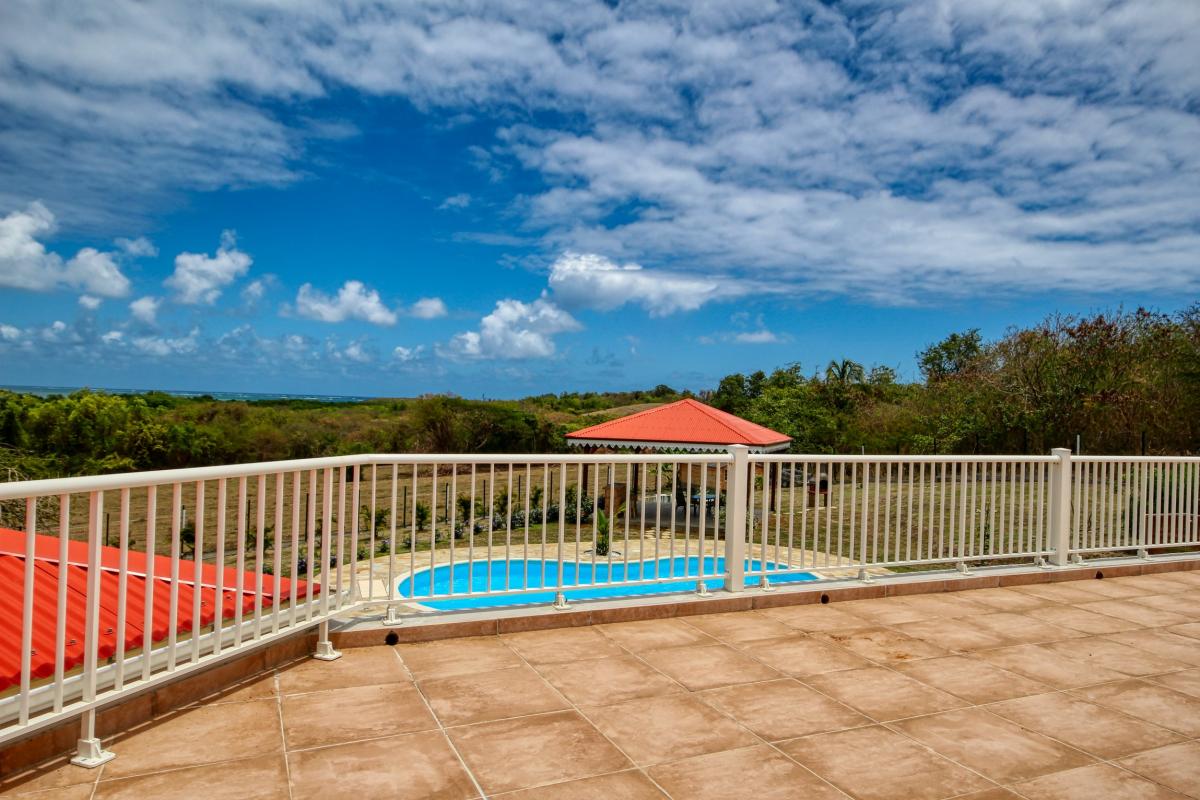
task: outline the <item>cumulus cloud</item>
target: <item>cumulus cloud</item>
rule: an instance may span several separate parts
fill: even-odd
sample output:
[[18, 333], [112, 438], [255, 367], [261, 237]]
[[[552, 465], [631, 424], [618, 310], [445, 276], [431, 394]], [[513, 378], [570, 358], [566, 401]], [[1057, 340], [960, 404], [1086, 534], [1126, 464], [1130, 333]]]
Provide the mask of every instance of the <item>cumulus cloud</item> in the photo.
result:
[[544, 296], [529, 304], [513, 299], [499, 300], [493, 311], [482, 319], [478, 330], [459, 333], [441, 350], [442, 354], [452, 358], [469, 359], [527, 359], [552, 357], [555, 352], [554, 335], [581, 329], [580, 325], [572, 316]]
[[414, 347], [396, 346], [393, 351], [393, 360], [402, 363], [407, 363], [418, 359], [422, 354], [424, 350], [423, 346], [419, 345]]
[[619, 264], [645, 264], [681, 278], [772, 284], [784, 292], [905, 303], [925, 297], [1053, 290], [1194, 292], [1200, 281], [1200, 150], [1199, 4], [1191, 0], [1076, 0], [1070, 3], [940, 0], [846, 4], [762, 3], [719, 5], [581, 2], [498, 2], [258, 4], [231, 5], [215, 16], [201, 4], [155, 4], [109, 0], [86, 3], [74, 14], [48, 14], [39, 3], [10, 3], [0, 33], [0, 113], [21, 123], [0, 131], [0, 208], [47, 196], [73, 220], [111, 216], [173, 191], [284, 184], [301, 175], [304, 147], [316, 136], [343, 136], [286, 109], [338, 91], [405, 99], [424, 112], [539, 123], [509, 124], [487, 148], [474, 145], [462, 154], [497, 182], [529, 169], [540, 187], [522, 195], [511, 211], [548, 252], [599, 253]]
[[33, 202], [23, 211], [14, 211], [0, 219], [0, 286], [33, 291], [51, 291], [61, 289], [78, 289], [98, 297], [120, 297], [129, 293], [130, 283], [117, 264], [113, 254], [86, 247], [67, 260], [48, 250], [39, 239], [53, 232], [56, 226], [55, 215], [41, 202]]
[[144, 296], [130, 303], [129, 308], [134, 319], [146, 325], [154, 326], [157, 321], [157, 314], [161, 304], [161, 299], [151, 296]]
[[86, 310], [96, 310], [102, 303], [102, 299], [94, 296], [85, 294], [80, 296], [78, 300], [80, 307]]
[[150, 240], [145, 237], [138, 237], [134, 239], [122, 238], [118, 238], [114, 241], [120, 249], [126, 254], [132, 257], [153, 257], [158, 255], [158, 249]]
[[640, 305], [654, 316], [661, 316], [680, 311], [693, 311], [710, 301], [734, 298], [749, 293], [752, 287], [734, 278], [695, 276], [664, 270], [650, 270], [633, 263], [619, 265], [602, 255], [572, 253], [568, 252], [559, 257], [551, 266], [549, 284], [557, 300], [567, 307], [612, 310], [627, 304]]
[[0, 340], [7, 342], [14, 342], [22, 336], [22, 330], [16, 327], [8, 324], [0, 324]]
[[252, 263], [252, 258], [236, 248], [236, 234], [230, 230], [222, 232], [220, 245], [213, 256], [187, 252], [176, 255], [174, 272], [164, 281], [164, 285], [173, 290], [176, 302], [191, 305], [213, 305], [225, 288], [247, 272]]
[[433, 319], [446, 316], [448, 312], [446, 305], [442, 299], [437, 297], [430, 298], [422, 298], [413, 303], [409, 310], [409, 314], [414, 317], [420, 319]]
[[361, 281], [349, 280], [344, 283], [334, 297], [314, 288], [309, 282], [300, 287], [295, 302], [295, 312], [298, 316], [325, 322], [335, 323], [355, 319], [383, 326], [395, 325], [398, 314], [384, 305], [377, 290], [367, 288]]
[[198, 328], [193, 328], [188, 335], [180, 337], [167, 337], [149, 336], [135, 337], [130, 341], [134, 348], [145, 354], [157, 357], [165, 357], [175, 355], [189, 355], [197, 351], [200, 332]]

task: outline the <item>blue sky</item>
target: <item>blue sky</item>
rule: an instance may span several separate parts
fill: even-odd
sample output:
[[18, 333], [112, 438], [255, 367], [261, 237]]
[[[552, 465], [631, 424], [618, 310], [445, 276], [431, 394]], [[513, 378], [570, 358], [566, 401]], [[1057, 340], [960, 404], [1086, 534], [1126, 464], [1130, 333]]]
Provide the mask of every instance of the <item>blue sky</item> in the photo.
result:
[[914, 352], [953, 331], [979, 326], [989, 337], [1048, 315], [1146, 305], [1170, 312], [1194, 301], [1200, 276], [1200, 8], [1193, 0], [1036, 2], [673, 3], [310, 3], [143, 4], [121, 0], [59, 8], [18, 0], [5, 6], [0, 56], [0, 383], [396, 395], [448, 390], [472, 397], [651, 386], [712, 387], [723, 374], [801, 362], [807, 371], [844, 356], [914, 374]]

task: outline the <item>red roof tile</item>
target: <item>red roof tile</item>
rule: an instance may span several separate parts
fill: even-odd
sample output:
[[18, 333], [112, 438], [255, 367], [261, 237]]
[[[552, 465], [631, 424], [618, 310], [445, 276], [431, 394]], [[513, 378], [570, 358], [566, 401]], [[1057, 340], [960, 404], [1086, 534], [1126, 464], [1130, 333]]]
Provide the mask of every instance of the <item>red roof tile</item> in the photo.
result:
[[[25, 555], [25, 533], [0, 528], [0, 691], [20, 683]], [[58, 537], [36, 535], [34, 549], [34, 593], [32, 678], [44, 678], [54, 675], [56, 651], [57, 589], [60, 572]], [[68, 543], [64, 669], [68, 671], [83, 662], [87, 583], [87, 543], [73, 540]], [[102, 547], [101, 556], [98, 655], [101, 662], [116, 653], [120, 549], [114, 547]], [[145, 553], [129, 551], [127, 571], [125, 651], [141, 647], [143, 643], [147, 590]], [[153, 586], [148, 596], [153, 605], [151, 642], [168, 638], [171, 558], [155, 555]], [[177, 628], [182, 633], [192, 629], [195, 567], [193, 558], [180, 558]], [[201, 599], [201, 626], [211, 625], [216, 615], [216, 566], [202, 564], [199, 588]], [[237, 569], [223, 569], [222, 618], [232, 618], [235, 614]], [[263, 608], [273, 605], [276, 593], [285, 600], [291, 598], [290, 580], [263, 575]], [[255, 573], [245, 573], [241, 603], [244, 614], [252, 615], [255, 603]], [[296, 586], [298, 599], [306, 596], [309, 586], [301, 580]], [[313, 586], [314, 595], [320, 591], [319, 585]]]
[[791, 442], [790, 437], [691, 399], [679, 401], [592, 426], [567, 434], [567, 440], [596, 440], [630, 442], [724, 445], [740, 444], [755, 447], [770, 447]]

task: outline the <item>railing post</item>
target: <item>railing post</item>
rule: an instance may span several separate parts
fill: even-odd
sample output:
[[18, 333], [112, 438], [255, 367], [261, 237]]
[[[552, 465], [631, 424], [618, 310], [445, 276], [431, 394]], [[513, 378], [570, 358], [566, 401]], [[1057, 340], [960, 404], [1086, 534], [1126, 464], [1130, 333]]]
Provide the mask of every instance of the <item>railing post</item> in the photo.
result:
[[1069, 562], [1071, 520], [1072, 472], [1071, 450], [1067, 448], [1054, 448], [1051, 453], [1057, 460], [1052, 464], [1049, 506], [1049, 542], [1054, 546], [1051, 561], [1054, 566], [1067, 566]]
[[750, 481], [748, 456], [749, 450], [745, 445], [733, 445], [728, 448], [732, 456], [728, 482], [725, 534], [725, 590], [732, 592], [743, 592], [744, 586], [747, 510], [747, 495], [752, 485]]

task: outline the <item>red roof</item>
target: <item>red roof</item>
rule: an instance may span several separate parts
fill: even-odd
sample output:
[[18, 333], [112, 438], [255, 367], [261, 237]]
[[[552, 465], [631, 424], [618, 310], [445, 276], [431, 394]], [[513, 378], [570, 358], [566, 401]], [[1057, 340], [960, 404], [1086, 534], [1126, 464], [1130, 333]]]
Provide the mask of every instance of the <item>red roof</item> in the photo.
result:
[[[0, 528], [0, 691], [20, 683], [25, 555], [25, 533]], [[44, 678], [54, 675], [56, 650], [57, 588], [60, 571], [58, 537], [36, 535], [34, 550], [34, 592], [32, 678]], [[83, 662], [87, 582], [87, 543], [79, 541], [68, 542], [64, 670], [69, 670]], [[101, 547], [100, 602], [98, 656], [101, 661], [116, 653], [117, 635], [119, 548]], [[125, 640], [126, 651], [143, 646], [146, 594], [146, 555], [132, 550], [128, 553]], [[166, 556], [154, 556], [154, 589], [149, 593], [153, 607], [151, 639], [154, 643], [168, 637], [171, 560]], [[191, 631], [194, 594], [194, 561], [190, 558], [180, 558], [177, 631]], [[202, 627], [211, 624], [215, 618], [216, 566], [203, 564], [200, 585]], [[223, 569], [222, 617], [233, 618], [236, 601], [237, 569]], [[263, 575], [263, 608], [273, 604], [277, 592], [286, 601], [292, 593], [289, 579]], [[252, 571], [244, 576], [241, 604], [244, 614], [252, 614], [255, 603], [255, 575]], [[298, 598], [307, 596], [308, 586], [301, 580], [296, 586]], [[313, 586], [314, 595], [320, 591], [319, 585]]]
[[759, 448], [769, 448], [785, 445], [791, 441], [790, 437], [692, 399], [686, 399], [592, 426], [567, 434], [567, 440], [578, 441], [697, 445], [717, 445], [724, 446], [738, 444]]

